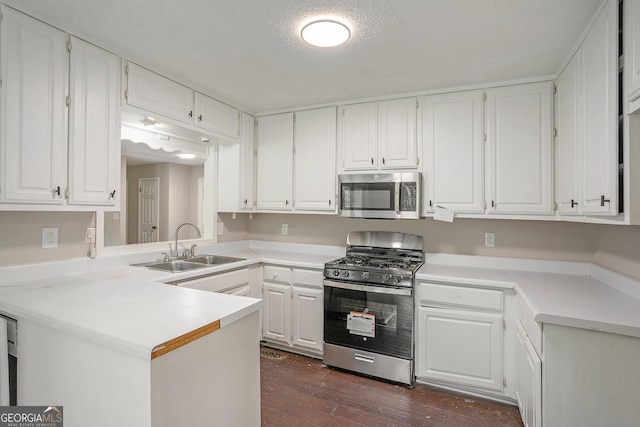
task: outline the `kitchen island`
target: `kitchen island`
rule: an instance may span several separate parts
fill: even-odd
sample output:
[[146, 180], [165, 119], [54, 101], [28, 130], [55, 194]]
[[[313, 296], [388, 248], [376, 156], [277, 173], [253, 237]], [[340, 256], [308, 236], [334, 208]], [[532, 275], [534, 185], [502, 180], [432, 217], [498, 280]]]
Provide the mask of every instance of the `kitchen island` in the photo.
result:
[[122, 266], [82, 273], [39, 278], [23, 282], [2, 282], [0, 289], [0, 311], [18, 320], [18, 405], [64, 406], [65, 426], [125, 426], [228, 425], [248, 426], [260, 424], [259, 346], [259, 299], [206, 292], [157, 283], [158, 273], [139, 267]]

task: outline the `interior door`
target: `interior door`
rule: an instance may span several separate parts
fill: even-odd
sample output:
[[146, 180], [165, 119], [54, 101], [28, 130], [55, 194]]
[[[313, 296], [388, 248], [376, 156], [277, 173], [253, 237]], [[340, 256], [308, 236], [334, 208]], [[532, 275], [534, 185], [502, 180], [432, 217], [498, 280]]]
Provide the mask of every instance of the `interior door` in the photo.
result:
[[158, 231], [159, 192], [160, 179], [157, 176], [153, 178], [143, 178], [139, 179], [138, 210], [138, 243], [158, 242]]

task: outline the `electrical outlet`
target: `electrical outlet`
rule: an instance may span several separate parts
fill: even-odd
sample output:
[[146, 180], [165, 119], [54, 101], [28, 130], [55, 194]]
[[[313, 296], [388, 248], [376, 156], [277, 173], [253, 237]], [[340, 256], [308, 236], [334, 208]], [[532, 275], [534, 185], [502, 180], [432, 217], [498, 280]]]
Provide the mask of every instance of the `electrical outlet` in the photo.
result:
[[42, 248], [58, 248], [58, 228], [42, 228]]
[[85, 244], [86, 243], [88, 244], [95, 243], [96, 233], [96, 228], [86, 228]]
[[485, 235], [485, 239], [484, 246], [489, 247], [495, 247], [495, 233], [491, 232], [486, 232]]
[[282, 224], [281, 229], [281, 234], [284, 235], [288, 235], [288, 224]]
[[219, 235], [223, 235], [224, 233], [224, 223], [220, 222], [219, 222], [217, 226], [217, 234]]

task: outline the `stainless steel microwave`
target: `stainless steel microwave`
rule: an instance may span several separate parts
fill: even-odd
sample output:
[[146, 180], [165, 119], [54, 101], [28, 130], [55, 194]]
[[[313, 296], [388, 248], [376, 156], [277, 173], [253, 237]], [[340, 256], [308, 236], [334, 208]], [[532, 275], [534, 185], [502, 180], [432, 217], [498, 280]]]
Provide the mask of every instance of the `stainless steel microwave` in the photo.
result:
[[422, 174], [418, 172], [408, 173], [382, 173], [360, 174], [339, 174], [339, 215], [343, 217], [385, 219], [420, 219], [422, 202]]

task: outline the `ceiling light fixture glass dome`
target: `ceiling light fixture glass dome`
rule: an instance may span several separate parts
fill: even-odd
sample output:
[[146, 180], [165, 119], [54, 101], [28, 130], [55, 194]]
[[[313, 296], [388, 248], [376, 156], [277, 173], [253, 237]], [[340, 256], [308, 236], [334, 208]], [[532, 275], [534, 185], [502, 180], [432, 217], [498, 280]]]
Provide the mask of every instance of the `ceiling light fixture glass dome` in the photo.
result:
[[346, 42], [350, 37], [350, 30], [345, 24], [332, 20], [316, 20], [304, 26], [301, 31], [301, 36], [303, 40], [312, 45], [320, 47], [332, 47], [340, 45]]

